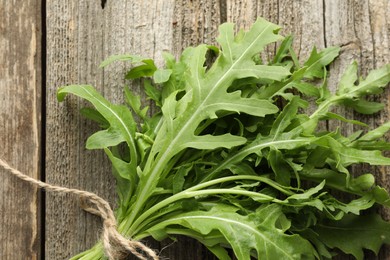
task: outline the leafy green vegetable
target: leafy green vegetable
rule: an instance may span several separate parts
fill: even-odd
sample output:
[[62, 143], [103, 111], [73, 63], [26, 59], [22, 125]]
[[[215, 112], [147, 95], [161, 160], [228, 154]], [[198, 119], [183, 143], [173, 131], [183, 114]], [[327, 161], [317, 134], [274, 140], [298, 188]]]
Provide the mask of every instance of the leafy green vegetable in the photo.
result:
[[388, 223], [383, 221], [378, 215], [357, 216], [353, 215], [348, 215], [340, 221], [324, 221], [323, 223], [319, 223], [313, 230], [317, 233], [318, 237], [324, 244], [330, 248], [338, 248], [343, 251], [352, 255], [358, 259], [363, 259], [364, 255], [362, 249], [368, 249], [377, 254], [380, 248], [379, 248], [382, 243], [390, 244], [390, 228]]
[[[58, 92], [60, 102], [70, 93], [89, 101], [95, 108], [83, 109], [83, 114], [97, 122], [103, 129], [90, 136], [87, 142], [87, 149], [103, 149], [113, 164], [113, 173], [117, 180], [118, 202], [117, 216], [121, 233], [134, 239], [141, 239], [151, 236], [158, 240], [177, 235], [185, 235], [197, 239], [220, 259], [229, 259], [228, 250], [232, 250], [238, 259], [328, 259], [337, 253], [336, 248], [359, 259], [363, 258], [363, 249], [369, 249], [377, 253], [382, 243], [389, 243], [389, 224], [376, 215], [360, 215], [366, 210], [378, 204], [390, 207], [390, 197], [386, 190], [376, 185], [374, 176], [370, 172], [357, 177], [351, 173], [351, 166], [363, 163], [374, 165], [390, 165], [390, 159], [382, 155], [382, 151], [389, 150], [390, 146], [383, 138], [390, 128], [390, 122], [370, 131], [364, 123], [334, 113], [331, 107], [343, 105], [353, 107], [357, 112], [372, 114], [382, 109], [384, 105], [365, 100], [366, 96], [380, 93], [390, 80], [390, 65], [371, 71], [365, 79], [358, 79], [356, 62], [352, 63], [341, 78], [335, 94], [328, 89], [326, 67], [338, 56], [339, 48], [333, 47], [318, 51], [314, 48], [308, 60], [300, 64], [292, 48], [292, 36], [284, 38], [278, 34], [280, 27], [259, 18], [249, 31], [234, 34], [234, 24], [221, 24], [217, 41], [221, 47], [202, 45], [185, 49], [178, 61], [170, 54], [164, 54], [167, 68], [157, 68], [151, 59], [130, 55], [113, 56], [101, 64], [105, 66], [116, 61], [129, 61], [134, 65], [126, 75], [127, 79], [143, 78], [145, 93], [159, 109], [154, 115], [148, 114], [148, 107], [143, 107], [141, 99], [126, 87], [124, 93], [127, 106], [110, 104], [93, 87], [87, 85], [62, 87]], [[359, 125], [365, 129], [344, 137], [338, 129], [331, 131], [319, 128], [319, 123], [325, 120], [334, 120]], [[258, 55], [268, 44], [281, 41], [274, 59], [262, 62]], [[72, 259], [100, 259], [104, 257], [100, 242], [92, 249]], [[349, 201], [341, 201], [334, 196], [332, 190], [351, 195]], [[309, 100], [316, 99], [314, 112], [308, 112]], [[206, 56], [211, 52], [217, 57], [213, 63]]]
[[[290, 235], [284, 234], [289, 225], [288, 219], [279, 220], [283, 213], [279, 206], [273, 204], [259, 209], [245, 217], [234, 212], [235, 208], [230, 208], [223, 205], [218, 205], [207, 211], [194, 211], [187, 213], [181, 214], [160, 223], [150, 230], [151, 234], [156, 229], [162, 229], [167, 226], [172, 225], [180, 225], [196, 231], [203, 235], [210, 234], [213, 230], [218, 230], [222, 235], [231, 245], [236, 255], [239, 259], [250, 259], [252, 248], [257, 252], [254, 255], [261, 259], [265, 255], [269, 259], [295, 259], [304, 256], [309, 258], [313, 258], [313, 248], [309, 242], [298, 235]], [[277, 221], [285, 221], [284, 228], [275, 226]]]

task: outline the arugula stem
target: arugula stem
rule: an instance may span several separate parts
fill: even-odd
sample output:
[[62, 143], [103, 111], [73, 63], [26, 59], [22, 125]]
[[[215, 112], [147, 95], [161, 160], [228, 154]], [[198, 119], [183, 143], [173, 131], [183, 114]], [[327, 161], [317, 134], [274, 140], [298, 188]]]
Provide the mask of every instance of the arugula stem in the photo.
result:
[[104, 254], [102, 242], [101, 244], [100, 240], [97, 244], [90, 249], [70, 258], [70, 260], [97, 260], [102, 259], [104, 258]]
[[170, 172], [171, 172], [172, 168], [176, 165], [177, 161], [181, 159], [181, 158], [185, 152], [185, 149], [178, 154], [174, 156], [164, 168], [161, 174], [161, 175], [160, 179], [164, 179], [166, 175]]
[[[182, 235], [190, 237], [195, 239], [199, 241], [201, 241], [204, 239], [203, 236], [199, 235], [199, 233], [193, 231], [188, 229], [176, 228], [166, 228], [165, 231], [167, 234], [176, 235]], [[135, 240], [141, 240], [145, 238], [150, 236], [151, 235], [147, 232], [144, 232], [134, 237]], [[221, 240], [221, 235], [215, 235], [214, 234], [214, 239], [218, 239]], [[213, 236], [212, 238], [209, 234], [208, 238], [213, 240]], [[224, 239], [223, 236], [222, 239]]]
[[[141, 190], [139, 195], [137, 195], [138, 198], [135, 203], [131, 210], [128, 220], [126, 222], [126, 227], [132, 224], [139, 213], [146, 200], [152, 195], [152, 191], [155, 187], [156, 183], [155, 183], [157, 178], [155, 177], [165, 168], [162, 166], [167, 164], [170, 157], [165, 153], [152, 169], [149, 175], [147, 172], [149, 172], [147, 170], [145, 175], [148, 175], [148, 177], [145, 177], [146, 181], [145, 185], [140, 185], [145, 188]], [[124, 229], [128, 230], [128, 228], [127, 227]], [[153, 157], [148, 157], [151, 158]], [[133, 232], [128, 232], [131, 233]]]
[[342, 97], [338, 96], [332, 96], [332, 97], [321, 103], [317, 109], [317, 110], [312, 113], [309, 118], [312, 119], [318, 118], [319, 117], [323, 115], [323, 113], [327, 112], [332, 105], [342, 99], [343, 99]]
[[[260, 181], [265, 183], [287, 195], [293, 195], [294, 193], [286, 189], [284, 189], [279, 185], [273, 183], [270, 179], [259, 176], [245, 175], [241, 175], [239, 176], [233, 176], [225, 177], [199, 184], [174, 195], [158, 203], [146, 211], [142, 214], [137, 219], [129, 229], [136, 228], [134, 232], [135, 234], [143, 227], [151, 221], [146, 221], [150, 216], [154, 214], [159, 210], [177, 201], [184, 199], [202, 195], [221, 194], [225, 194], [227, 193], [241, 195], [247, 195], [251, 197], [256, 196], [258, 198], [260, 193], [253, 192], [242, 194], [244, 193], [234, 193], [234, 192], [243, 190], [225, 189], [218, 189], [200, 190], [216, 184], [232, 181], [239, 180], [251, 180]], [[266, 200], [275, 198], [262, 194]]]
[[220, 172], [221, 170], [226, 169], [229, 164], [232, 164], [240, 161], [248, 155], [256, 152], [260, 152], [263, 149], [267, 147], [275, 146], [286, 143], [302, 142], [302, 140], [298, 139], [290, 139], [286, 140], [272, 140], [257, 144], [257, 145], [250, 144], [235, 154], [227, 158], [212, 171], [209, 173], [207, 175], [201, 182], [201, 183], [209, 181], [209, 180], [214, 178], [216, 174]]
[[[188, 191], [181, 194], [175, 199], [178, 200], [195, 197], [199, 196], [203, 196], [221, 194], [243, 195], [248, 197], [253, 198], [257, 201], [265, 202], [284, 203], [280, 200], [268, 195], [256, 192], [246, 191], [248, 190], [228, 189], [207, 189], [205, 190], [201, 190], [188, 192]], [[129, 230], [134, 230], [132, 233], [137, 234], [148, 222], [143, 223], [146, 217], [141, 216], [134, 223], [135, 227], [131, 226]], [[174, 200], [168, 202], [172, 203]], [[167, 201], [172, 198], [171, 196]], [[126, 234], [126, 229], [125, 232]]]

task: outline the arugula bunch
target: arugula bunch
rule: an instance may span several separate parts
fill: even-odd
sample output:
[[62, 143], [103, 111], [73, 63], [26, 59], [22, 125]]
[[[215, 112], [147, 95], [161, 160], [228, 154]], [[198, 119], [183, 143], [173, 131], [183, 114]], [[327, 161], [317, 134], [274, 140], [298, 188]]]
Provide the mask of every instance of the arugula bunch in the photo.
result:
[[[58, 98], [61, 102], [69, 92], [90, 102], [95, 107], [82, 110], [86, 116], [98, 122], [104, 129], [93, 134], [87, 141], [87, 149], [103, 149], [111, 161], [117, 182], [119, 205], [116, 211], [120, 232], [136, 240], [151, 236], [158, 240], [183, 235], [197, 239], [220, 259], [230, 259], [229, 250], [239, 259], [329, 259], [340, 251], [363, 260], [363, 248], [377, 252], [383, 243], [390, 243], [390, 225], [374, 213], [360, 214], [376, 204], [390, 206], [390, 198], [386, 190], [376, 185], [374, 175], [367, 173], [356, 177], [351, 174], [351, 166], [363, 163], [374, 165], [390, 165], [390, 159], [383, 156], [382, 151], [389, 150], [390, 144], [382, 139], [390, 128], [390, 123], [386, 123], [375, 129], [368, 130], [365, 124], [332, 112], [332, 107], [342, 105], [350, 107], [361, 113], [371, 114], [381, 110], [384, 105], [365, 100], [366, 96], [380, 93], [390, 80], [390, 65], [371, 71], [365, 79], [357, 77], [357, 63], [352, 63], [339, 81], [337, 93], [331, 93], [328, 88], [326, 66], [338, 56], [339, 47], [327, 48], [319, 52], [314, 48], [308, 60], [301, 65], [292, 49], [292, 38], [278, 35], [279, 27], [260, 18], [253, 25], [249, 31], [234, 34], [234, 24], [227, 23], [220, 26], [217, 40], [220, 47], [203, 45], [185, 49], [178, 61], [171, 54], [165, 54], [166, 68], [159, 70], [151, 59], [130, 55], [113, 56], [101, 64], [105, 66], [115, 61], [128, 61], [134, 65], [126, 75], [127, 79], [142, 79], [146, 95], [153, 101], [158, 110], [154, 115], [148, 115], [148, 107], [143, 107], [140, 99], [127, 86], [124, 93], [127, 105], [115, 105], [103, 98], [91, 85], [70, 85], [58, 90]], [[359, 131], [344, 137], [340, 130], [328, 131], [318, 127], [321, 122], [330, 119], [364, 126], [364, 131]], [[100, 259], [104, 257], [100, 242], [92, 249], [72, 259]], [[273, 60], [263, 61], [260, 54], [266, 45], [281, 41]], [[351, 195], [349, 201], [342, 201], [335, 196], [333, 190]], [[309, 100], [315, 100], [315, 108], [309, 109]]]

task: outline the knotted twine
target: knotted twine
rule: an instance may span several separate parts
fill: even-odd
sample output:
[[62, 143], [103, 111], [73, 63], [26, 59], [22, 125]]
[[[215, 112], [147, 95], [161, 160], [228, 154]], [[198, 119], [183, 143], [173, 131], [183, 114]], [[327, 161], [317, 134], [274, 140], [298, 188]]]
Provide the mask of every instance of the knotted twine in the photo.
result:
[[102, 242], [106, 256], [111, 260], [117, 259], [124, 256], [124, 251], [131, 253], [140, 259], [147, 260], [148, 258], [138, 251], [140, 251], [144, 253], [153, 260], [158, 260], [159, 258], [154, 251], [142, 243], [138, 241], [127, 239], [118, 232], [117, 227], [117, 223], [113, 212], [108, 202], [97, 195], [91, 192], [48, 184], [44, 182], [35, 179], [24, 174], [11, 166], [6, 162], [0, 159], [0, 165], [9, 172], [18, 178], [24, 181], [35, 185], [48, 191], [66, 194], [73, 194], [79, 196], [83, 202], [87, 201], [97, 208], [86, 207], [84, 203], [83, 209], [90, 213], [100, 216], [103, 220]]

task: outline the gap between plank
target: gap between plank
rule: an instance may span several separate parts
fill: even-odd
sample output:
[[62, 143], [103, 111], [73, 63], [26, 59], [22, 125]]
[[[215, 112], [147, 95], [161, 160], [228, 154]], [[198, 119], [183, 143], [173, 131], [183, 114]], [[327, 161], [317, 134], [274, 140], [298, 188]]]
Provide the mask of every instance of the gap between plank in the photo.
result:
[[[46, 73], [47, 57], [46, 53], [47, 51], [47, 37], [46, 18], [47, 14], [46, 7], [46, 0], [41, 0], [41, 46], [40, 44], [41, 50], [41, 111], [41, 118], [40, 125], [41, 123], [40, 148], [40, 180], [44, 182], [46, 181], [46, 114], [47, 116], [46, 109], [46, 81], [47, 77]], [[40, 213], [39, 228], [40, 242], [40, 259], [45, 260], [46, 221], [46, 195], [44, 189], [39, 189], [40, 197]]]

